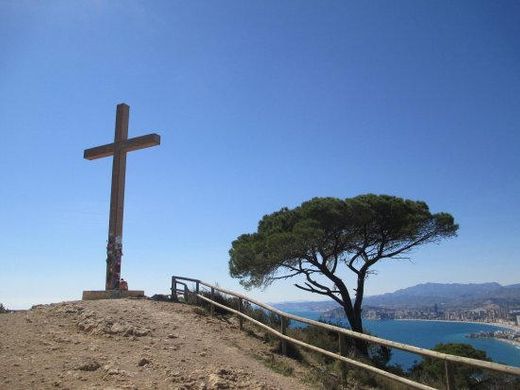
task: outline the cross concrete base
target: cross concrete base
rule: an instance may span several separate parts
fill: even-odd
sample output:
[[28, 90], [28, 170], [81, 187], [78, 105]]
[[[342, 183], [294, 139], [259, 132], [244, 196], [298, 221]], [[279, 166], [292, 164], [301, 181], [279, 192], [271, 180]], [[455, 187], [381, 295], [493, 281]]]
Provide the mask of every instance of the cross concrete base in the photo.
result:
[[135, 298], [144, 297], [144, 291], [140, 290], [92, 290], [90, 291], [83, 291], [82, 300], [90, 300], [111, 299], [126, 298], [131, 297]]

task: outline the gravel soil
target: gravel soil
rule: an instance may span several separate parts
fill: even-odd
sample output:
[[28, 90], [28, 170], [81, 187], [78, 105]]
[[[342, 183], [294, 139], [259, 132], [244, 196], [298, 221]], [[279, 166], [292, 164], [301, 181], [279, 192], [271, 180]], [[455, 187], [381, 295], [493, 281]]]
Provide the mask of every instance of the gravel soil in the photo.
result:
[[122, 299], [118, 300], [80, 301], [37, 306], [29, 310], [0, 315], [0, 389], [235, 389], [308, 389], [307, 385], [296, 379], [299, 375], [285, 376], [275, 373], [261, 362], [266, 359], [282, 359], [286, 365], [295, 365], [290, 359], [273, 355], [267, 344], [238, 330], [238, 324], [236, 320], [207, 316], [195, 307], [177, 303], [161, 302], [144, 299]]

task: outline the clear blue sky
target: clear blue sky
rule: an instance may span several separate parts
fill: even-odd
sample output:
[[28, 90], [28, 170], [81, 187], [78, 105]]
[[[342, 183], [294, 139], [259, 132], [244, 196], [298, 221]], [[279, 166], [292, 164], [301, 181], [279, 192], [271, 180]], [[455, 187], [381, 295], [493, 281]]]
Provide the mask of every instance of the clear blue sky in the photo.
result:
[[[238, 282], [227, 275], [229, 243], [242, 233], [255, 231], [259, 218], [284, 206], [293, 207], [314, 196], [348, 197], [363, 193], [385, 193], [426, 201], [433, 211], [450, 211], [461, 226], [458, 238], [416, 250], [412, 262], [397, 261], [380, 264], [368, 283], [367, 294], [383, 293], [422, 282], [520, 282], [520, 151], [520, 3], [516, 1], [419, 2], [415, 1], [235, 1], [0, 1], [0, 218], [0, 302], [15, 308], [38, 303], [80, 298], [83, 289], [103, 289], [110, 185], [111, 159], [87, 161], [82, 158], [83, 149], [112, 141], [116, 103], [130, 104], [130, 136], [156, 132], [162, 135], [162, 146], [130, 153], [127, 164], [123, 272], [131, 287], [145, 289], [147, 293], [168, 292], [170, 274], [196, 277], [238, 290]], [[317, 298], [282, 283], [250, 294], [265, 301]]]

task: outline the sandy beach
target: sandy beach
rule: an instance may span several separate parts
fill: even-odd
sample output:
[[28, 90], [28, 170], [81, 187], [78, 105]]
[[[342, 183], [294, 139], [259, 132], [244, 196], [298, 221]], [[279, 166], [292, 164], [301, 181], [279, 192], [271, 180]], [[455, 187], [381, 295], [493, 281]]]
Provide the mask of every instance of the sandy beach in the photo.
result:
[[481, 324], [488, 325], [501, 328], [515, 331], [520, 333], [520, 326], [511, 324], [499, 323], [490, 322], [472, 321], [445, 320], [423, 319], [396, 319], [393, 321], [420, 321], [437, 322], [460, 323]]
[[495, 339], [500, 341], [505, 342], [514, 346], [519, 349], [520, 349], [520, 341], [512, 340], [508, 339], [494, 338]]

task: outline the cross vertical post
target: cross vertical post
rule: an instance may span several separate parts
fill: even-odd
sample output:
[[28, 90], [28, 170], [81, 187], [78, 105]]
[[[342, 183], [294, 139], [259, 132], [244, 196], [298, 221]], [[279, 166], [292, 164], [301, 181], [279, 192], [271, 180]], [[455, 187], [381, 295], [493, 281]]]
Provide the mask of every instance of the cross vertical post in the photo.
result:
[[121, 271], [122, 243], [123, 216], [126, 164], [126, 152], [122, 146], [124, 141], [128, 140], [129, 106], [123, 103], [117, 106], [114, 145], [114, 149], [112, 171], [111, 195], [109, 221], [109, 229], [107, 249], [107, 257], [106, 290], [114, 290], [119, 288], [120, 275]]

